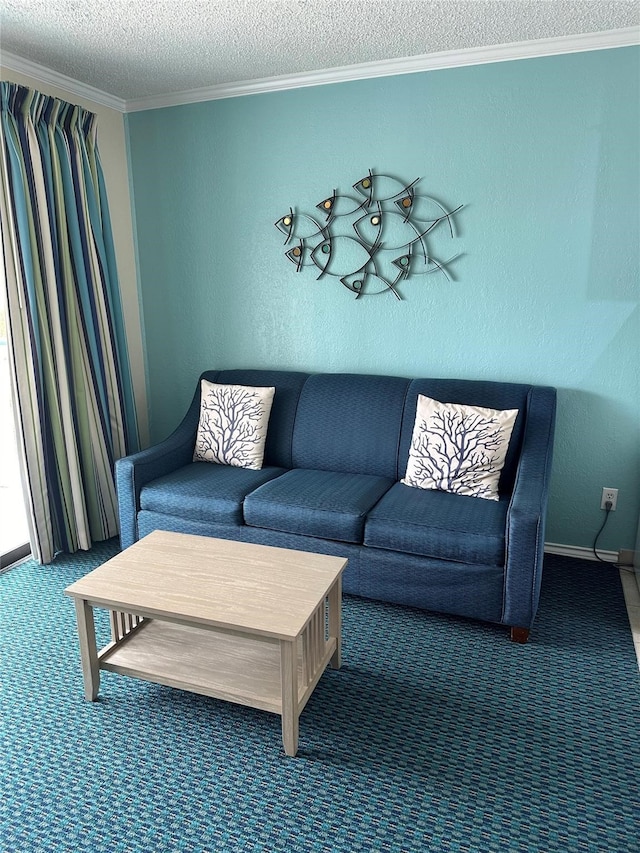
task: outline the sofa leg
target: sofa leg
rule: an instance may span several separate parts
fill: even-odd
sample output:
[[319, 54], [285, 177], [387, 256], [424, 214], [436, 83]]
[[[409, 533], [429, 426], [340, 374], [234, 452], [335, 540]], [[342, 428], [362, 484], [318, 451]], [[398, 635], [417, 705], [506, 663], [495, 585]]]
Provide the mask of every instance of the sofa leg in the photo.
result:
[[529, 629], [520, 627], [515, 627], [511, 626], [510, 633], [511, 641], [517, 643], [524, 644], [527, 642], [529, 635]]

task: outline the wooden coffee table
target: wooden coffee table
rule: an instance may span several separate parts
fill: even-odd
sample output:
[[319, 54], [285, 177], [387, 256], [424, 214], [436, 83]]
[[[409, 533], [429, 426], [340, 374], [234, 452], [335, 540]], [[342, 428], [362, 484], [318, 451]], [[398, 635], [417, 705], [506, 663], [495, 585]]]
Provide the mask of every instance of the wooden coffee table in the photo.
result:
[[[154, 531], [65, 589], [75, 601], [86, 700], [97, 700], [102, 669], [274, 712], [282, 716], [282, 736], [286, 755], [296, 755], [300, 715], [327, 665], [339, 669], [341, 662], [341, 578], [347, 559], [193, 535]], [[108, 608], [111, 612], [112, 641], [99, 652], [96, 647], [93, 607]]]

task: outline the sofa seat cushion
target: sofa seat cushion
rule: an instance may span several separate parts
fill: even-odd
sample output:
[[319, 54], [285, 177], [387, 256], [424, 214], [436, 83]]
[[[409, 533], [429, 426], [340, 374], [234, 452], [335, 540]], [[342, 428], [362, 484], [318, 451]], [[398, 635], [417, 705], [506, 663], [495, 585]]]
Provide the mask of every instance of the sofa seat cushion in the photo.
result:
[[259, 470], [241, 468], [204, 462], [193, 462], [151, 482], [142, 488], [140, 498], [141, 509], [204, 522], [243, 524], [242, 504], [246, 495], [267, 481], [282, 474], [284, 469], [277, 467], [266, 467]]
[[505, 557], [505, 535], [508, 498], [492, 501], [435, 490], [419, 490], [397, 482], [382, 498], [369, 514], [365, 526], [364, 545], [373, 547], [409, 553], [426, 557], [483, 565], [503, 565]]
[[353, 474], [304, 469], [294, 469], [263, 485], [247, 496], [244, 503], [244, 518], [246, 524], [257, 527], [345, 542], [362, 543], [365, 516], [370, 509], [391, 486], [393, 481], [386, 478], [373, 475]]

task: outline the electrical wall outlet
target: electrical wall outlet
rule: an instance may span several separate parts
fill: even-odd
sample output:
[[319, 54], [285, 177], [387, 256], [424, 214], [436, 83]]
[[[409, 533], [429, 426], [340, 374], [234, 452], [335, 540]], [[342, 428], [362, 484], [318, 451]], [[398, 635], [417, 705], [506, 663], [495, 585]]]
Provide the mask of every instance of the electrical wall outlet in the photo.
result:
[[618, 493], [618, 489], [612, 488], [603, 487], [602, 491], [601, 504], [601, 509], [606, 510], [606, 504], [609, 503], [611, 504], [610, 510], [612, 511], [616, 510], [617, 504]]

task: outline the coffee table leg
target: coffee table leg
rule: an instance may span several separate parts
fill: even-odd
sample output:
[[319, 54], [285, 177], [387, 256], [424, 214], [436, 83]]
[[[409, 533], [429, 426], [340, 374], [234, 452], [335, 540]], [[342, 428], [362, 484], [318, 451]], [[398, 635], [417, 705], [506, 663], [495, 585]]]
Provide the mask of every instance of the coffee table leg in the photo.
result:
[[335, 637], [336, 641], [336, 649], [329, 662], [331, 669], [339, 669], [341, 666], [341, 644], [342, 622], [341, 612], [342, 594], [342, 579], [339, 577], [329, 591], [328, 598], [329, 613], [328, 624], [329, 637]]
[[281, 675], [282, 728], [282, 736], [285, 753], [292, 757], [296, 755], [298, 746], [299, 725], [298, 700], [297, 643], [288, 641], [280, 640]]
[[93, 609], [85, 600], [75, 598], [76, 615], [83, 674], [85, 699], [89, 701], [96, 701], [98, 694], [100, 681], [99, 664], [96, 643]]

